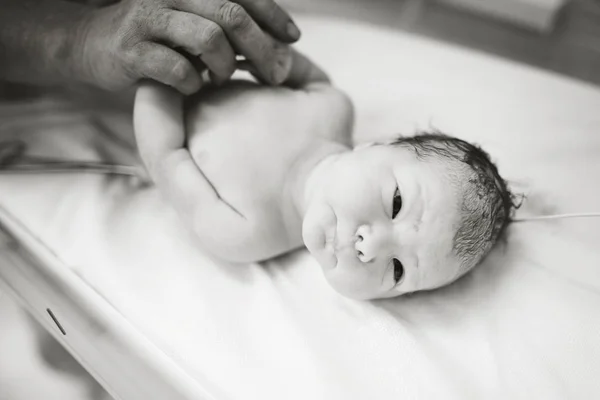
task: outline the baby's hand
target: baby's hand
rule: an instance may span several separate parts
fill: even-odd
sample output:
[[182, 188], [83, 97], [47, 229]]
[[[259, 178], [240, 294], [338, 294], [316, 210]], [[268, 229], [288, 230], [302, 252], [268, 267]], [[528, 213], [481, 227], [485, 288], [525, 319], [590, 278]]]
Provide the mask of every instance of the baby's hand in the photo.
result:
[[[284, 80], [282, 84], [291, 88], [304, 89], [310, 90], [315, 86], [322, 86], [330, 83], [329, 78], [325, 72], [303, 54], [292, 48], [291, 51], [291, 62]], [[269, 83], [262, 78], [259, 70], [251, 63], [247, 61], [242, 61], [237, 64], [238, 69], [247, 71], [260, 81], [264, 83]]]
[[[291, 19], [273, 0], [239, 0], [235, 2], [224, 0], [123, 0], [114, 5], [95, 10], [82, 26], [82, 39], [76, 44], [82, 59], [81, 71], [86, 81], [107, 89], [122, 89], [143, 78], [148, 78], [173, 87], [185, 94], [195, 93], [202, 86], [201, 71], [208, 69], [213, 80], [221, 82], [230, 78], [236, 67], [236, 53], [241, 54], [252, 63], [263, 80], [271, 84], [280, 84], [288, 74], [291, 62], [289, 47], [278, 40], [290, 43], [298, 39], [299, 33]], [[263, 31], [259, 25], [268, 30], [274, 37]]]

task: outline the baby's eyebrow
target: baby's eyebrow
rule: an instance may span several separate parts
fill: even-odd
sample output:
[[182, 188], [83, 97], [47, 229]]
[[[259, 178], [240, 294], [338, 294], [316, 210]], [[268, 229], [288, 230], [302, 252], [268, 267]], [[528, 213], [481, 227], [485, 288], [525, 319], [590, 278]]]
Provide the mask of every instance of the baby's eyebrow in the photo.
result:
[[421, 203], [419, 205], [420, 213], [416, 219], [414, 226], [416, 232], [419, 232], [423, 222], [423, 218], [425, 211], [425, 200], [423, 196], [423, 191], [420, 184], [417, 184], [417, 186], [416, 195], [417, 199], [412, 201], [417, 201]]
[[[425, 207], [426, 201], [425, 201], [422, 188], [420, 184], [418, 184], [418, 200], [416, 201], [420, 201], [420, 214], [417, 219], [415, 223], [415, 231], [419, 233], [422, 226], [425, 213]], [[415, 258], [416, 260], [416, 267], [418, 270], [419, 266], [420, 260], [419, 251], [415, 252], [416, 256]]]

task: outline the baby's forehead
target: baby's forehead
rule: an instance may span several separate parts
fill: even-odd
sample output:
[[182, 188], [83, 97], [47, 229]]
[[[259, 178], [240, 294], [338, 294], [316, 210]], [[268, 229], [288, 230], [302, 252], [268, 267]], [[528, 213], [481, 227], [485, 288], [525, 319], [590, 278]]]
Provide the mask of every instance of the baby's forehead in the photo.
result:
[[432, 194], [433, 200], [437, 199], [446, 203], [450, 202], [459, 209], [460, 199], [464, 195], [466, 186], [473, 175], [468, 166], [458, 160], [447, 157], [443, 155], [420, 150], [411, 145], [394, 142], [376, 142], [365, 145], [361, 150], [370, 163], [371, 159], [382, 162], [393, 170], [397, 178], [412, 184], [416, 184]]
[[375, 157], [380, 157], [381, 153], [385, 153], [389, 162], [400, 165], [408, 163], [412, 165], [421, 166], [433, 169], [436, 174], [449, 174], [455, 179], [462, 176], [466, 176], [464, 167], [458, 160], [452, 159], [443, 155], [428, 151], [421, 150], [409, 144], [405, 144], [393, 142], [387, 143], [373, 143], [364, 147], [364, 148], [369, 155]]

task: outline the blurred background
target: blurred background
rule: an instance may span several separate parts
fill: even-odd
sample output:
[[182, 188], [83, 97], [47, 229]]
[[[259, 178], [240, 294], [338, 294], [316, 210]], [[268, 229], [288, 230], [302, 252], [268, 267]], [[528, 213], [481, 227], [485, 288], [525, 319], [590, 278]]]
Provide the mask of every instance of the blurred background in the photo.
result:
[[[279, 0], [280, 4], [294, 14], [308, 13], [360, 21], [468, 48], [539, 68], [595, 85], [600, 84], [600, 1], [593, 0]], [[33, 400], [60, 399], [65, 400], [110, 399], [103, 391], [56, 342], [30, 319], [4, 294], [0, 291], [0, 400]], [[0, 95], [12, 97], [30, 94], [34, 89], [0, 83]]]
[[462, 46], [552, 71], [595, 84], [600, 84], [600, 1], [596, 0], [280, 0], [279, 3], [292, 12], [301, 13], [308, 12], [363, 21]]

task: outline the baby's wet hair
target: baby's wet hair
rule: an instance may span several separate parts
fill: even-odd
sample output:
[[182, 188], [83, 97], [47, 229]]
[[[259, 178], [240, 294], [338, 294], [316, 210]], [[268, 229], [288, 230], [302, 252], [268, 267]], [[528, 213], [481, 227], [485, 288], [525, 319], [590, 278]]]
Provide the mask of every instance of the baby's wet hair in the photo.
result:
[[460, 215], [453, 241], [453, 249], [461, 264], [459, 276], [464, 274], [480, 263], [498, 241], [502, 238], [516, 208], [515, 197], [511, 192], [488, 153], [476, 145], [469, 142], [437, 132], [420, 132], [414, 136], [398, 138], [390, 144], [404, 147], [413, 150], [418, 159], [426, 159], [430, 157], [442, 157], [455, 166], [448, 175], [453, 186], [458, 189]]

